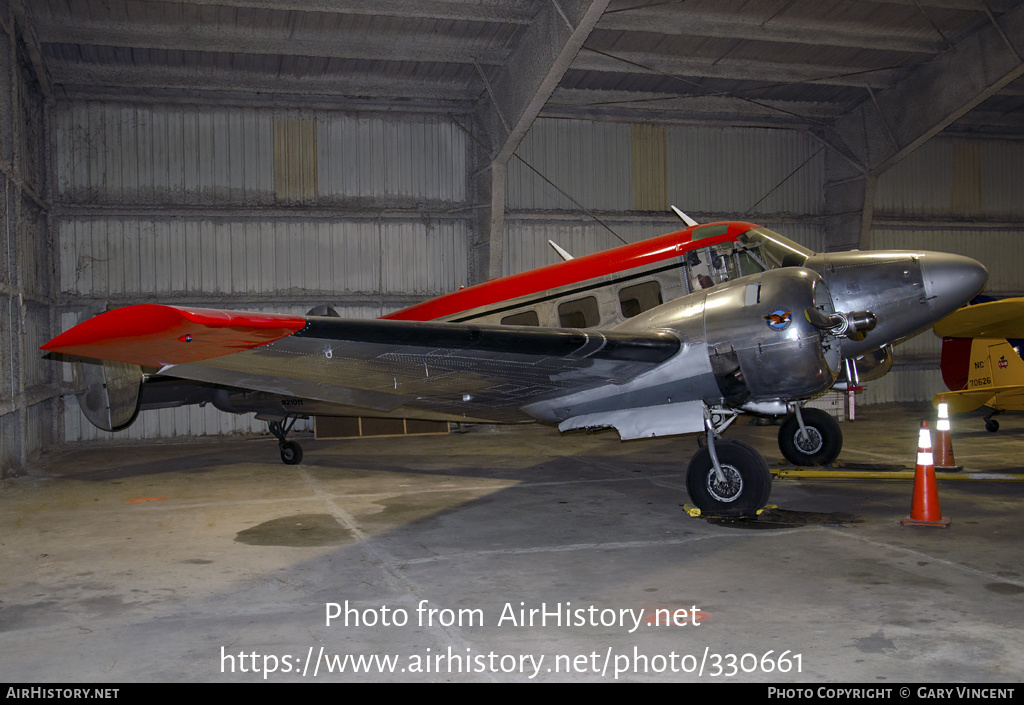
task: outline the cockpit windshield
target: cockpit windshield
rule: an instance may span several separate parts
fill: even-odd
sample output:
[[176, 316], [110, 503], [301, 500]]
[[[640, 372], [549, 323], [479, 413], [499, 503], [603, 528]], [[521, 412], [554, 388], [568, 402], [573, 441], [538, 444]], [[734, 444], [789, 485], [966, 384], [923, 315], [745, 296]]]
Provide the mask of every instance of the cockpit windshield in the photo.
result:
[[685, 256], [691, 291], [712, 286], [720, 282], [776, 268], [790, 266], [802, 266], [808, 257], [815, 253], [811, 250], [799, 245], [767, 228], [759, 227], [742, 233], [734, 240], [728, 240], [714, 245], [692, 250]]
[[763, 269], [769, 269], [788, 266], [802, 266], [808, 257], [815, 253], [811, 250], [797, 244], [766, 228], [760, 227], [748, 231], [740, 235], [738, 239], [745, 249], [753, 254], [758, 254], [763, 261]]

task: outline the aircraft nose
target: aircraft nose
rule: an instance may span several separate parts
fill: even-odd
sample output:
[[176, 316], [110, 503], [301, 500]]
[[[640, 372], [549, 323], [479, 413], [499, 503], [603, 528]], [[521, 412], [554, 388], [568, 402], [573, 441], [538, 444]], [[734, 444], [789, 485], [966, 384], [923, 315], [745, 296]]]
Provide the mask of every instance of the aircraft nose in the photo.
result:
[[931, 302], [932, 308], [938, 315], [944, 316], [966, 304], [984, 288], [988, 274], [986, 268], [975, 260], [964, 256], [946, 253], [928, 252], [920, 259], [922, 277], [926, 292]]

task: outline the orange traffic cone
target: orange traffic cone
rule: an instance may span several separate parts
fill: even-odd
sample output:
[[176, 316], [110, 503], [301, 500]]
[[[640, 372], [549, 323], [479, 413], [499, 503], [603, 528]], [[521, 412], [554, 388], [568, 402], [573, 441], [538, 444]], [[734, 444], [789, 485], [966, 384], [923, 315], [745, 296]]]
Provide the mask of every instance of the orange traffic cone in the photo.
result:
[[955, 460], [952, 447], [948, 407], [944, 395], [940, 395], [938, 411], [934, 464], [936, 470], [951, 471], [961, 471], [964, 467], [957, 464]]
[[904, 525], [948, 527], [950, 523], [950, 519], [942, 517], [937, 490], [932, 451], [931, 437], [927, 422], [922, 422], [919, 438], [918, 458], [915, 473], [914, 491], [910, 515], [900, 522]]

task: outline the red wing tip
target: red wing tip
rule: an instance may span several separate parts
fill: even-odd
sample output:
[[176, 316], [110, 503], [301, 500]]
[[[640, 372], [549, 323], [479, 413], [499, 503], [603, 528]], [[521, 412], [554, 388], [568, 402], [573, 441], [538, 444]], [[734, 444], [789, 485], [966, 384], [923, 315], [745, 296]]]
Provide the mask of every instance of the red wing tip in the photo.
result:
[[290, 335], [306, 325], [305, 318], [282, 314], [253, 313], [199, 308], [185, 308], [154, 304], [140, 304], [112, 310], [87, 319], [42, 345], [40, 350], [147, 366], [157, 366], [202, 360], [256, 347]]

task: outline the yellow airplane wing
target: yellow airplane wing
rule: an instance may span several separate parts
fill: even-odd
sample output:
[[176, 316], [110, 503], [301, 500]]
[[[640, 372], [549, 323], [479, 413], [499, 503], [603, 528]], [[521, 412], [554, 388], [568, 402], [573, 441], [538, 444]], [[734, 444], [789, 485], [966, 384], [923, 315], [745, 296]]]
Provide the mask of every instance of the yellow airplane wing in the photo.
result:
[[1024, 297], [1015, 297], [969, 306], [959, 309], [935, 324], [934, 329], [935, 334], [940, 337], [975, 338], [1024, 338]]
[[934, 395], [932, 405], [937, 408], [942, 399], [948, 404], [950, 413], [964, 413], [972, 411], [986, 405], [993, 395], [991, 388], [982, 390], [962, 391], [952, 391]]
[[932, 401], [933, 406], [937, 407], [941, 398], [945, 398], [951, 413], [966, 413], [984, 406], [1003, 411], [1016, 411], [1024, 409], [1024, 386], [1014, 385], [1015, 386], [991, 387], [983, 389], [956, 391], [950, 391], [935, 395]]

